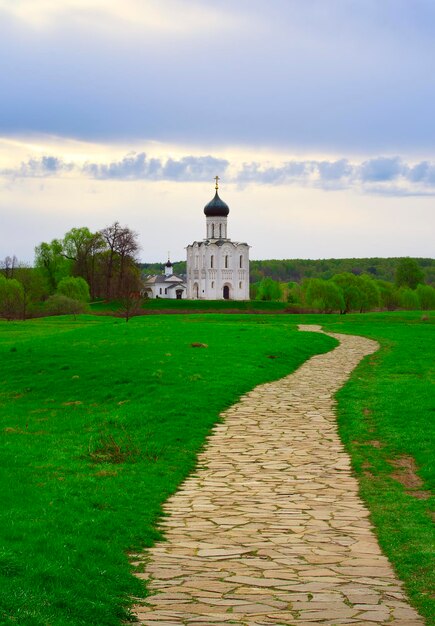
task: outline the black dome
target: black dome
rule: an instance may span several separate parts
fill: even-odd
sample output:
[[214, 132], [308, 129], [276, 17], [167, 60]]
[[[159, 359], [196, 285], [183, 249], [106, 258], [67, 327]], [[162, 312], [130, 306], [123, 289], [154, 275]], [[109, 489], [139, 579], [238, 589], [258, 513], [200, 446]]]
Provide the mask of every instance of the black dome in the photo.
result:
[[166, 262], [165, 267], [173, 267], [173, 265], [169, 259], [168, 258], [167, 264]]
[[216, 189], [215, 197], [204, 207], [204, 212], [207, 217], [223, 217], [229, 215], [229, 208], [227, 204], [221, 200]]

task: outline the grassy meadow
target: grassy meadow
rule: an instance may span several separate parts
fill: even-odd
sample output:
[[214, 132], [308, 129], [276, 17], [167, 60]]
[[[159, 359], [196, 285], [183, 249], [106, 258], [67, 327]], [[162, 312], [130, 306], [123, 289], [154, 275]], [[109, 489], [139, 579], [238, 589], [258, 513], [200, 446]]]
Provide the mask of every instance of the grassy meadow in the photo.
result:
[[[194, 467], [196, 455], [221, 411], [254, 385], [285, 376], [314, 354], [332, 349], [337, 342], [323, 335], [296, 332], [297, 323], [319, 323], [331, 331], [365, 335], [378, 340], [382, 349], [364, 361], [338, 395], [339, 429], [361, 484], [361, 494], [369, 505], [380, 543], [407, 587], [410, 597], [429, 625], [434, 623], [433, 503], [434, 459], [433, 401], [430, 393], [433, 380], [434, 326], [431, 320], [422, 321], [420, 312], [352, 315], [200, 315], [156, 315], [133, 318], [128, 323], [116, 318], [101, 316], [46, 318], [19, 323], [0, 323], [0, 429], [3, 453], [0, 468], [0, 624], [27, 626], [115, 626], [128, 618], [129, 597], [144, 594], [141, 583], [132, 576], [127, 553], [152, 544], [158, 535], [155, 526], [163, 502]], [[193, 342], [206, 343], [208, 348], [191, 348]]]
[[[115, 626], [128, 617], [129, 597], [144, 594], [141, 583], [132, 576], [127, 553], [153, 543], [157, 536], [155, 525], [163, 502], [194, 467], [196, 455], [221, 411], [258, 383], [279, 378], [292, 371], [313, 354], [331, 349], [336, 341], [327, 337], [298, 332], [270, 316], [192, 316], [149, 316], [134, 318], [128, 323], [112, 317], [44, 318], [23, 323], [0, 323], [0, 415], [2, 447], [0, 486], [2, 506], [0, 510], [0, 624], [27, 626]], [[191, 348], [193, 342], [206, 343], [208, 348]]]

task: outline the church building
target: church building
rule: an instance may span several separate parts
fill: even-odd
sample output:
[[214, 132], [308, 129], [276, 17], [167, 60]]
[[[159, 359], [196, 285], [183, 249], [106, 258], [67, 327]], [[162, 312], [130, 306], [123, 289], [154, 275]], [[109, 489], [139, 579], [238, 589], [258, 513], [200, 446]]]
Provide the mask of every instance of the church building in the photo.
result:
[[187, 299], [224, 300], [249, 300], [249, 247], [247, 243], [234, 242], [228, 237], [227, 228], [227, 220], [229, 212], [229, 207], [218, 195], [218, 182], [219, 178], [216, 175], [215, 196], [204, 208], [204, 213], [206, 217], [206, 238], [201, 241], [196, 241], [187, 246]]
[[168, 260], [164, 267], [164, 275], [149, 275], [144, 278], [143, 285], [141, 292], [141, 296], [148, 298], [159, 298], [182, 299], [186, 299], [186, 285], [183, 276], [178, 276], [173, 273], [173, 265], [169, 259], [169, 254], [168, 256]]

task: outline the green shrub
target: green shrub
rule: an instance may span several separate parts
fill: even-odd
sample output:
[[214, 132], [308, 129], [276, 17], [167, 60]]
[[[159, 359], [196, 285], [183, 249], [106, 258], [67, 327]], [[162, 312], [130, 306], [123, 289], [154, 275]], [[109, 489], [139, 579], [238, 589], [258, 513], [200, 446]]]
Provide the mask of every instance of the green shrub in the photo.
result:
[[88, 302], [90, 298], [89, 285], [83, 278], [79, 277], [65, 277], [60, 280], [57, 286], [57, 293], [67, 297], [71, 299], [80, 301], [81, 302]]
[[45, 306], [46, 313], [49, 315], [75, 315], [83, 313], [88, 309], [85, 303], [79, 300], [73, 299], [60, 294], [54, 294], [47, 299]]

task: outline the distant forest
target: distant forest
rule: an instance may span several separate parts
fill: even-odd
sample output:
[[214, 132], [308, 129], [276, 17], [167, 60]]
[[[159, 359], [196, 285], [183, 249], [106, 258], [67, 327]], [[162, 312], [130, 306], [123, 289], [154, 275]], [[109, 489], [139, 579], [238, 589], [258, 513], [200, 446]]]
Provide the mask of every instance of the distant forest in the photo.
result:
[[[267, 277], [282, 282], [300, 282], [308, 278], [320, 278], [326, 280], [337, 274], [348, 272], [358, 275], [367, 274], [376, 279], [394, 282], [396, 268], [400, 258], [360, 258], [311, 260], [305, 259], [270, 260], [250, 260], [250, 283], [256, 283]], [[435, 259], [429, 258], [414, 258], [424, 273], [425, 283], [435, 287]], [[164, 264], [160, 263], [143, 263], [139, 265], [146, 274], [159, 274], [163, 272]], [[174, 273], [183, 275], [186, 271], [186, 261], [174, 262]]]

